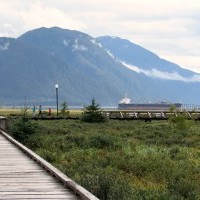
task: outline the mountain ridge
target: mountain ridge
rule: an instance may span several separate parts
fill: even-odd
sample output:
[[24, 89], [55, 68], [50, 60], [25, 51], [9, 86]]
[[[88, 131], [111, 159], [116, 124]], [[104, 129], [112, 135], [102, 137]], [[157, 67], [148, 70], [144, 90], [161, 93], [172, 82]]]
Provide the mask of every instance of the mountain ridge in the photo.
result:
[[[199, 80], [198, 74], [181, 68], [177, 65], [168, 61], [164, 61], [155, 54], [138, 45], [132, 43], [119, 37], [111, 39], [107, 37], [94, 38], [87, 34], [73, 30], [62, 29], [58, 27], [48, 28], [43, 27], [26, 32], [16, 39], [9, 38], [10, 45], [7, 44], [5, 38], [0, 38], [0, 73], [6, 75], [3, 77], [4, 87], [0, 87], [0, 101], [22, 102], [25, 96], [32, 102], [38, 103], [42, 102], [46, 104], [55, 104], [55, 83], [59, 82], [59, 97], [60, 101], [66, 100], [71, 105], [85, 105], [94, 97], [101, 105], [112, 106], [116, 106], [121, 97], [126, 93], [134, 100], [141, 99], [155, 101], [166, 97], [170, 97], [170, 101], [176, 102], [181, 100], [188, 103], [198, 103], [199, 93], [198, 95]], [[189, 78], [195, 76], [198, 81], [191, 80], [191, 82], [186, 82]], [[166, 76], [170, 77], [175, 76], [179, 80], [173, 79], [167, 79]], [[125, 48], [125, 44], [130, 46]], [[138, 67], [132, 69], [131, 66]], [[155, 76], [156, 74], [161, 76]]]

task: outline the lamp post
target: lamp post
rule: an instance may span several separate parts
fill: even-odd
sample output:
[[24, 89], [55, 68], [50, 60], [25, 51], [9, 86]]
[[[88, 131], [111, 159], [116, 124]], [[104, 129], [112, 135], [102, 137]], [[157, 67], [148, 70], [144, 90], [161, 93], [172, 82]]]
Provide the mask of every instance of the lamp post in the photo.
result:
[[57, 84], [55, 84], [56, 92], [56, 97], [57, 111], [57, 118], [58, 116], [58, 89], [59, 85]]

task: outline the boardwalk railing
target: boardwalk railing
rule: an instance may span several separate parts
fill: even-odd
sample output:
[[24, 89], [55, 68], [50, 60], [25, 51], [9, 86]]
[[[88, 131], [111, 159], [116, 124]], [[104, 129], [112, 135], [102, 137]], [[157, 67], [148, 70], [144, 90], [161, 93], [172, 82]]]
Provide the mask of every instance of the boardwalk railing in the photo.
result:
[[1, 116], [0, 117], [0, 129], [3, 129], [3, 131], [6, 127], [6, 118]]
[[102, 111], [102, 114], [105, 116], [110, 119], [117, 119], [121, 120], [125, 119], [136, 120], [140, 119], [147, 120], [166, 120], [173, 116], [176, 116], [183, 115], [187, 118], [189, 119], [200, 120], [200, 112], [198, 111], [186, 111], [188, 112], [182, 111], [177, 112], [163, 111], [144, 111], [124, 110], [118, 111], [115, 110], [111, 111]]

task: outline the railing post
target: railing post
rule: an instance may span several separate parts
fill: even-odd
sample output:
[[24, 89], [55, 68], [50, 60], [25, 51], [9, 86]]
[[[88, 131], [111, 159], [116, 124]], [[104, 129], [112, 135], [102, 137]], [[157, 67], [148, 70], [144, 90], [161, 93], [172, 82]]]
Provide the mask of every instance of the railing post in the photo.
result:
[[6, 126], [6, 119], [7, 118], [0, 116], [0, 129], [1, 129], [5, 130]]

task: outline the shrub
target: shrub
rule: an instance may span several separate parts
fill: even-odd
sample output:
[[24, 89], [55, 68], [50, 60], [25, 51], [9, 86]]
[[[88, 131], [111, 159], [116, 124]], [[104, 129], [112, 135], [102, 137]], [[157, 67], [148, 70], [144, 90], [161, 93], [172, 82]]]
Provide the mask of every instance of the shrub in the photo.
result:
[[114, 171], [109, 169], [104, 169], [106, 170], [96, 170], [95, 174], [87, 175], [80, 181], [83, 186], [87, 188], [95, 195], [100, 199], [105, 200], [129, 200], [133, 199], [132, 196], [132, 190], [130, 185], [121, 175], [118, 171]]
[[115, 143], [111, 137], [102, 135], [93, 135], [95, 136], [91, 136], [89, 140], [90, 140], [90, 146], [92, 147], [101, 149], [102, 147], [102, 149], [105, 148], [113, 148], [115, 145]]
[[198, 190], [197, 186], [191, 179], [179, 177], [174, 177], [176, 178], [173, 178], [169, 181], [168, 188], [170, 192], [173, 199], [197, 199], [196, 196], [197, 198], [196, 194]]
[[48, 162], [52, 163], [56, 163], [57, 160], [58, 162], [58, 156], [57, 152], [56, 152], [52, 150], [42, 149], [38, 149], [37, 151], [37, 155], [38, 154], [42, 157], [44, 157], [42, 158]]
[[69, 116], [69, 111], [68, 106], [66, 101], [64, 101], [61, 105], [61, 112], [62, 116], [67, 117], [65, 116]]
[[102, 115], [100, 106], [98, 105], [100, 104], [96, 104], [95, 99], [92, 99], [91, 105], [86, 106], [83, 113], [81, 117], [81, 121], [85, 122], [94, 123], [98, 123], [105, 122], [106, 120], [106, 118]]
[[11, 123], [10, 128], [10, 132], [15, 139], [22, 143], [26, 143], [28, 139], [28, 137], [32, 134], [34, 134], [36, 129], [37, 125], [34, 123], [29, 119], [25, 116], [23, 116], [16, 119], [12, 122]]
[[170, 117], [169, 121], [172, 126], [174, 129], [174, 130], [178, 131], [177, 130], [182, 132], [183, 135], [186, 136], [188, 131], [192, 126], [193, 125], [193, 121], [192, 120], [188, 120], [187, 117], [186, 113], [181, 113], [183, 114], [180, 114], [177, 116]]

